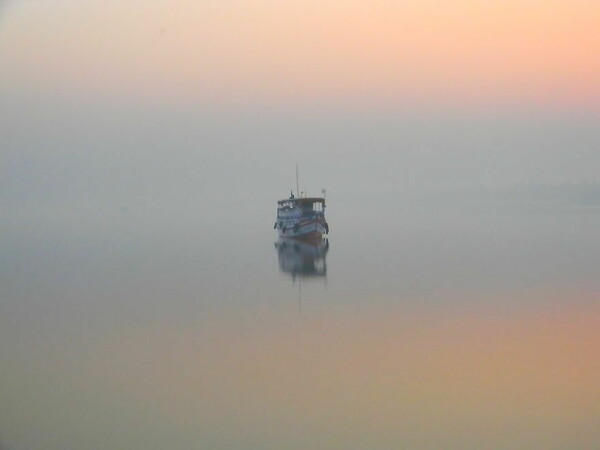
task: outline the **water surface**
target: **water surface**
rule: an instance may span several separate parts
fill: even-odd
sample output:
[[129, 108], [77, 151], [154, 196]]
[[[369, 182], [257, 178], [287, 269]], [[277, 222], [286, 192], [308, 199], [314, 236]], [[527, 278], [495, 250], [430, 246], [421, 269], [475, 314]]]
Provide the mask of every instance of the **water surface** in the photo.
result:
[[2, 237], [0, 320], [0, 444], [3, 450], [128, 449], [221, 449], [576, 448], [596, 448], [600, 443], [600, 318], [598, 270], [600, 259], [600, 211], [596, 207], [546, 203], [420, 202], [396, 197], [353, 199], [333, 195], [328, 200], [329, 242], [318, 247], [278, 243], [272, 225], [275, 199], [265, 199], [261, 214], [231, 213], [223, 220], [216, 211], [168, 215], [134, 206], [107, 210], [68, 210], [29, 216], [5, 217]]

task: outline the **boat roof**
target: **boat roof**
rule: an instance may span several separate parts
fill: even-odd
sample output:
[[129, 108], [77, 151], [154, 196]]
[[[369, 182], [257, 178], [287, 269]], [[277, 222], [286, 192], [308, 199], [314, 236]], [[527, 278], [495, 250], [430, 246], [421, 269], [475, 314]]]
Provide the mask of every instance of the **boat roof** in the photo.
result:
[[322, 197], [295, 197], [293, 198], [289, 198], [281, 200], [278, 201], [278, 204], [282, 204], [288, 202], [292, 202], [302, 204], [324, 203], [325, 203], [325, 199]]

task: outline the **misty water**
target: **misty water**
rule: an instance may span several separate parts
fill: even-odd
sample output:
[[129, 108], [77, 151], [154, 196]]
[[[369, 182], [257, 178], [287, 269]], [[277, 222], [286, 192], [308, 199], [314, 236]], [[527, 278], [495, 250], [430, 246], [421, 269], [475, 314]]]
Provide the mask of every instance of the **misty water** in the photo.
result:
[[600, 258], [600, 209], [592, 204], [488, 199], [452, 200], [452, 196], [419, 198], [390, 192], [384, 195], [327, 193], [327, 216], [331, 230], [328, 242], [317, 246], [278, 242], [273, 225], [276, 200], [287, 193], [274, 192], [271, 197], [251, 197], [251, 206], [198, 209], [172, 207], [167, 213], [131, 202], [102, 209], [70, 208], [36, 216], [4, 216], [1, 259], [0, 356], [2, 395], [0, 402], [0, 449], [5, 450], [130, 449], [207, 449], [592, 448], [598, 443], [600, 352], [599, 266]]

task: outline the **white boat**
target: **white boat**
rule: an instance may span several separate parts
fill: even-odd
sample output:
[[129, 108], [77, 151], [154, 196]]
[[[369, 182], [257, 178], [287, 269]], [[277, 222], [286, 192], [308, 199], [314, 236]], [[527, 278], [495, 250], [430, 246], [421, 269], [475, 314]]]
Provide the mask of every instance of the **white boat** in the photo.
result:
[[307, 240], [317, 240], [322, 238], [324, 234], [328, 234], [329, 227], [325, 219], [325, 197], [295, 197], [291, 192], [290, 198], [277, 201], [277, 217], [274, 228], [278, 230], [279, 237]]

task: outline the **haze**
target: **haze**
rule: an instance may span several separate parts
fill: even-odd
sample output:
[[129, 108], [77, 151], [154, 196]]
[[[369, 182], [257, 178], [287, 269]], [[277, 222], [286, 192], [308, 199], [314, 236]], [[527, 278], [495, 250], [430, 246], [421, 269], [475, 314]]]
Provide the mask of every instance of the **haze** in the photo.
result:
[[595, 182], [600, 172], [599, 86], [600, 7], [596, 1], [422, 2], [278, 2], [262, 1], [212, 2], [24, 0], [3, 5], [0, 33], [0, 53], [2, 110], [3, 202], [22, 206], [28, 202], [67, 202], [136, 204], [143, 196], [167, 204], [191, 197], [201, 202], [264, 200], [284, 194], [294, 183], [294, 165], [299, 162], [304, 188], [318, 192], [323, 187], [336, 194], [460, 186], [505, 186], [519, 184]]
[[[599, 276], [600, 248], [600, 2], [596, 0], [13, 0], [0, 2], [0, 446], [3, 450], [280, 449], [600, 448]], [[329, 241], [318, 248], [276, 241], [275, 205], [295, 187], [295, 164], [299, 165], [301, 191], [314, 196], [326, 188]]]

